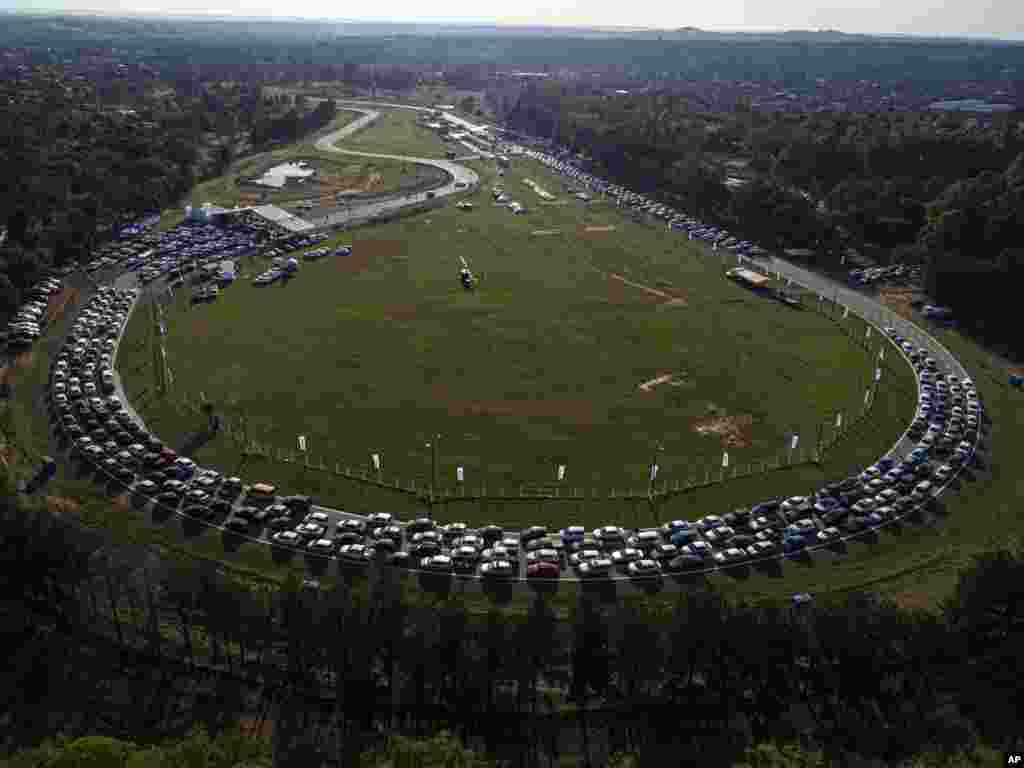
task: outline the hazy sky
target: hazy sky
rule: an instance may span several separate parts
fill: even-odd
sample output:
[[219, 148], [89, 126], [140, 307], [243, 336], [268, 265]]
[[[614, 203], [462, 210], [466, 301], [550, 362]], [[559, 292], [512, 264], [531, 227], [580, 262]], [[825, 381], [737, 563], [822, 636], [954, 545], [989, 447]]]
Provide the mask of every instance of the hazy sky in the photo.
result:
[[664, 0], [592, 0], [586, 3], [572, 0], [435, 0], [428, 5], [420, 0], [377, 0], [373, 3], [346, 4], [324, 0], [293, 0], [287, 4], [263, 0], [143, 0], [144, 6], [126, 6], [114, 0], [72, 0], [60, 4], [50, 0], [0, 0], [0, 7], [21, 10], [49, 10], [158, 13], [363, 19], [378, 21], [459, 21], [484, 23], [671, 28], [693, 26], [719, 31], [801, 29], [835, 29], [852, 33], [888, 33], [930, 35], [962, 35], [1024, 39], [1024, 0], [976, 0], [971, 3], [953, 0], [825, 0], [784, 0], [778, 3], [761, 0], [716, 0], [712, 2], [671, 2]]

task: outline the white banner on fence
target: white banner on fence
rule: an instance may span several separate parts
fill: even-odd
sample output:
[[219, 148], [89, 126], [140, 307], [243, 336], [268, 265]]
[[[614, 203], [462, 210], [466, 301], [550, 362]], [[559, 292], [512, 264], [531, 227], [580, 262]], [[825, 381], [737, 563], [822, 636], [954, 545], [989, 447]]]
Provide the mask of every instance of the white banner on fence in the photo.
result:
[[844, 310], [843, 317], [846, 318], [849, 316], [849, 307], [845, 307]]
[[566, 469], [566, 465], [559, 465], [557, 472], [557, 479], [561, 482], [564, 478]]
[[729, 457], [728, 452], [723, 452], [722, 461], [722, 467], [726, 469], [729, 465]]
[[381, 462], [380, 455], [374, 452], [371, 457], [374, 468], [375, 471], [379, 472], [381, 468]]
[[657, 475], [659, 468], [657, 464], [652, 464], [650, 470], [650, 481], [653, 482]]
[[795, 434], [792, 436], [791, 447], [790, 445], [791, 450], [795, 450], [797, 448], [799, 441], [799, 435]]
[[884, 347], [879, 349], [879, 358], [880, 360], [884, 360]]
[[867, 405], [869, 401], [871, 392], [869, 388], [865, 393], [864, 402], [865, 405]]
[[875, 380], [876, 382], [880, 381], [881, 375], [881, 368], [876, 368], [875, 375]]
[[305, 452], [307, 449], [306, 437], [303, 435], [298, 435], [298, 444], [299, 450]]
[[842, 427], [842, 413], [840, 412], [841, 413], [837, 413], [836, 417], [835, 426], [837, 429]]
[[461, 466], [457, 466], [457, 481], [460, 483], [464, 482], [464, 468]]

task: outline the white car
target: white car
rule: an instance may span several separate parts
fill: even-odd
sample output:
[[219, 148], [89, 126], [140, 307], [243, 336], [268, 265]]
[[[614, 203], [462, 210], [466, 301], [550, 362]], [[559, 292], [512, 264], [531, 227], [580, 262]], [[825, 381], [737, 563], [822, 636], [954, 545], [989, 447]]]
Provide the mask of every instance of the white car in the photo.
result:
[[828, 527], [818, 532], [817, 539], [822, 542], [832, 541], [837, 539], [842, 535], [838, 528], [832, 527]]
[[738, 548], [730, 548], [723, 551], [715, 553], [713, 556], [715, 562], [721, 565], [738, 562], [746, 559], [747, 555], [745, 551]]
[[325, 526], [313, 523], [302, 523], [293, 530], [299, 535], [304, 537], [317, 538], [323, 537], [325, 532]]
[[334, 548], [334, 542], [328, 539], [321, 539], [312, 540], [307, 546], [309, 551], [324, 554], [330, 554]]
[[640, 550], [633, 548], [624, 548], [613, 552], [611, 558], [616, 565], [622, 566], [643, 558], [643, 554]]
[[454, 566], [454, 562], [451, 557], [443, 555], [435, 555], [435, 556], [423, 558], [420, 562], [420, 568], [424, 570], [439, 572], [449, 572], [453, 570]]
[[575, 553], [570, 556], [570, 563], [573, 567], [577, 567], [590, 560], [601, 558], [601, 552], [597, 550], [587, 549]]
[[951, 478], [955, 471], [954, 467], [948, 464], [943, 464], [934, 472], [934, 480], [939, 483], [945, 482]]
[[760, 540], [748, 547], [746, 551], [748, 556], [752, 558], [756, 558], [769, 556], [773, 554], [777, 551], [777, 547], [775, 543], [771, 541]]
[[722, 543], [735, 535], [734, 529], [728, 526], [721, 526], [715, 529], [707, 531], [704, 535], [707, 541], [713, 545], [717, 543]]
[[320, 525], [327, 525], [329, 521], [329, 518], [327, 514], [322, 512], [311, 512], [305, 516], [304, 521], [306, 523], [314, 523]]
[[625, 532], [621, 527], [615, 526], [604, 526], [593, 531], [592, 535], [594, 539], [603, 543], [611, 543], [623, 541], [625, 538]]
[[282, 531], [272, 536], [272, 541], [277, 544], [285, 546], [297, 546], [302, 542], [299, 534], [293, 531]]
[[928, 497], [932, 493], [933, 487], [932, 483], [929, 481], [922, 481], [914, 489], [910, 497], [916, 501], [921, 501]]
[[652, 559], [641, 559], [629, 563], [627, 570], [630, 576], [640, 577], [641, 576], [651, 576], [660, 575], [661, 571], [659, 563]]
[[484, 563], [480, 569], [481, 576], [487, 578], [503, 577], [507, 578], [516, 576], [518, 572], [517, 565], [507, 559], [497, 559], [492, 561]]

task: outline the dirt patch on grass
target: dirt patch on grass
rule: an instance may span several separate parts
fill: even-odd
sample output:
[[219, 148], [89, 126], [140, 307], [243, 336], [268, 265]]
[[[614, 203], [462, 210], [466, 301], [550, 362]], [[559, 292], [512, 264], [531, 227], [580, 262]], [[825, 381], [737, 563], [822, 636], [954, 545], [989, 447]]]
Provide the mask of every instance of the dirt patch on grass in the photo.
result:
[[27, 349], [16, 354], [12, 359], [10, 364], [6, 366], [0, 367], [0, 381], [6, 386], [13, 386], [17, 376], [17, 372], [31, 367], [33, 363], [34, 357], [32, 349]]
[[209, 322], [204, 319], [197, 319], [193, 321], [191, 328], [190, 336], [200, 338], [207, 338], [211, 333], [211, 328]]
[[905, 610], [934, 611], [934, 604], [932, 600], [928, 595], [916, 592], [901, 592], [893, 595], [893, 601], [901, 608]]
[[584, 240], [602, 238], [607, 236], [617, 228], [613, 225], [600, 226], [594, 225], [589, 226], [582, 226], [577, 229], [577, 237]]
[[547, 236], [556, 235], [560, 234], [560, 230], [536, 230], [531, 233], [534, 236]]
[[394, 321], [401, 322], [411, 320], [415, 318], [417, 313], [417, 306], [412, 304], [399, 304], [395, 305], [390, 305], [384, 308], [384, 314], [387, 319]]
[[80, 505], [76, 500], [64, 497], [45, 496], [45, 500], [48, 510], [53, 513], [58, 515], [65, 514], [78, 514], [81, 508]]
[[589, 425], [594, 422], [593, 405], [587, 401], [557, 400], [538, 401], [530, 400], [496, 400], [494, 401], [456, 401], [448, 403], [448, 412], [450, 416], [512, 416], [526, 418], [552, 418], [561, 419], [579, 425]]
[[513, 416], [521, 418], [544, 418], [559, 419], [577, 425], [585, 426], [592, 425], [595, 420], [594, 403], [582, 400], [555, 399], [545, 400], [453, 400], [444, 385], [438, 385], [433, 388], [433, 399], [447, 407], [449, 416], [455, 417], [476, 416]]
[[586, 233], [602, 233], [607, 232], [614, 231], [618, 228], [614, 225], [605, 225], [601, 226], [590, 226], [584, 227], [583, 232]]
[[719, 436], [723, 448], [741, 448], [750, 446], [753, 420], [751, 415], [728, 416], [713, 415], [696, 420], [693, 424], [693, 428], [698, 434]]
[[337, 194], [351, 195], [368, 193], [380, 189], [383, 185], [383, 176], [377, 172], [362, 176], [322, 176], [319, 180], [318, 190], [322, 206], [327, 201], [332, 201]]
[[334, 259], [334, 263], [338, 269], [346, 273], [359, 272], [369, 267], [372, 262], [383, 259], [399, 259], [405, 256], [405, 242], [398, 240], [369, 240], [353, 243], [353, 253], [348, 256], [339, 256]]
[[646, 303], [667, 306], [686, 306], [688, 302], [685, 293], [676, 289], [659, 289], [636, 282], [616, 273], [608, 273], [608, 303], [623, 304], [636, 302], [635, 292], [628, 289], [632, 288], [641, 292], [642, 300]]

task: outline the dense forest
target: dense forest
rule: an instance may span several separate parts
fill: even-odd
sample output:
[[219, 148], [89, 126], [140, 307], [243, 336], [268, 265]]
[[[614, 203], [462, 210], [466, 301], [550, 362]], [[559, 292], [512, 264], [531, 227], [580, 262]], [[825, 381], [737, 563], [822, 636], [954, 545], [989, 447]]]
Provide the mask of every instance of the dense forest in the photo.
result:
[[145, 213], [173, 207], [203, 178], [220, 175], [242, 153], [261, 151], [278, 143], [292, 142], [334, 120], [336, 108], [332, 101], [321, 102], [314, 108], [263, 95], [262, 88], [217, 83], [132, 97], [127, 90], [97, 88], [91, 82], [68, 78], [61, 68], [55, 66], [13, 78], [0, 85], [0, 98], [7, 96], [0, 132], [0, 161], [10, 175], [6, 194], [0, 197], [0, 225], [6, 225], [6, 238], [0, 247], [0, 317], [9, 316], [20, 304], [25, 293], [49, 268], [86, 260], [95, 246], [112, 236], [117, 225], [141, 218]]
[[[963, 326], [1024, 354], [1024, 342], [1008, 322], [1008, 288], [1021, 273], [1021, 233], [1024, 229], [1024, 124], [1015, 112], [982, 122], [961, 116], [911, 113], [782, 115], [743, 110], [727, 114], [694, 113], [680, 96], [655, 93], [614, 98], [578, 94], [578, 89], [548, 82], [525, 89], [506, 119], [512, 128], [546, 138], [587, 157], [593, 170], [776, 249], [796, 247], [814, 250], [806, 259], [824, 267], [838, 267], [849, 247], [881, 260], [926, 263], [935, 300], [954, 307]], [[731, 173], [740, 173], [743, 184], [731, 187], [726, 183]]]
[[1, 495], [4, 581], [0, 656], [9, 694], [0, 711], [4, 749], [28, 748], [57, 732], [73, 737], [97, 733], [154, 745], [199, 723], [215, 734], [241, 717], [273, 720], [276, 764], [356, 764], [357, 756], [385, 745], [387, 734], [423, 738], [448, 728], [466, 747], [518, 767], [557, 765], [561, 754], [576, 753], [584, 765], [604, 766], [613, 753], [633, 754], [640, 765], [734, 766], [758, 743], [795, 741], [833, 761], [849, 753], [895, 762], [925, 753], [950, 756], [983, 745], [997, 749], [1022, 748], [1018, 713], [1024, 705], [1017, 673], [1022, 663], [1024, 559], [1009, 550], [981, 556], [964, 573], [940, 615], [904, 609], [862, 593], [800, 606], [729, 603], [698, 580], [671, 599], [603, 600], [599, 587], [560, 616], [545, 591], [534, 591], [526, 613], [501, 607], [507, 598], [495, 593], [487, 610], [445, 577], [407, 591], [397, 573], [384, 569], [376, 578], [344, 573], [331, 590], [313, 584], [242, 581], [211, 564], [168, 561], [141, 547], [114, 546], [102, 531], [80, 528], [74, 517], [109, 499], [83, 499], [80, 511], [55, 515], [42, 500], [18, 500], [6, 490]]

